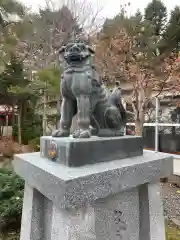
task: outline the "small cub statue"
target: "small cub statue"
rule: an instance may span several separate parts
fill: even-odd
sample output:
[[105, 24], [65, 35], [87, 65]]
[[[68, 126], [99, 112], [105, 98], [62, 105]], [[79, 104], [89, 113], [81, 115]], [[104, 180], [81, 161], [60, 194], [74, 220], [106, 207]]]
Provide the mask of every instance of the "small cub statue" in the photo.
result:
[[73, 138], [90, 138], [93, 133], [93, 135], [111, 137], [124, 135], [126, 117], [126, 113], [121, 101], [121, 90], [118, 84], [116, 84], [115, 88], [110, 91], [106, 90], [104, 85], [101, 81], [92, 63], [92, 57], [95, 52], [91, 47], [84, 42], [76, 41], [62, 47], [59, 52], [61, 58], [63, 58], [64, 66], [64, 70], [61, 79], [61, 94], [62, 98], [61, 111], [60, 128], [52, 133], [52, 137], [68, 137], [70, 134], [70, 130], [72, 122], [73, 116], [77, 114], [78, 122], [78, 129], [73, 134]]

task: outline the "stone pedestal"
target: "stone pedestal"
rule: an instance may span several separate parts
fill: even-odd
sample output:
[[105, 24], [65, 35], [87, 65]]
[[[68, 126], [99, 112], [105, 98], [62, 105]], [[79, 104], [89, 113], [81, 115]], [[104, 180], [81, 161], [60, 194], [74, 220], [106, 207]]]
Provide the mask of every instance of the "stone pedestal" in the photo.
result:
[[[106, 162], [111, 161], [117, 159], [124, 159], [130, 157], [134, 157], [139, 156], [143, 154], [143, 142], [141, 137], [135, 136], [108, 137], [104, 137], [102, 138], [93, 136], [93, 137], [85, 139], [76, 139], [72, 137], [61, 138], [57, 138], [49, 136], [41, 137], [41, 144], [40, 150], [41, 156], [68, 166], [74, 167], [81, 166], [87, 164], [92, 164], [100, 162]], [[56, 155], [52, 158], [50, 155], [51, 150], [56, 150]]]
[[[25, 187], [24, 200], [22, 219], [21, 236], [20, 240], [165, 240], [165, 232], [164, 225], [163, 208], [160, 195], [159, 179], [171, 175], [173, 170], [173, 162], [166, 154], [144, 151], [143, 155], [133, 157], [102, 162], [77, 167], [70, 167], [57, 162], [50, 161], [47, 157], [42, 156], [42, 147], [40, 153], [33, 153], [16, 155], [14, 162], [15, 171], [26, 181]], [[81, 151], [78, 156], [81, 157]]]

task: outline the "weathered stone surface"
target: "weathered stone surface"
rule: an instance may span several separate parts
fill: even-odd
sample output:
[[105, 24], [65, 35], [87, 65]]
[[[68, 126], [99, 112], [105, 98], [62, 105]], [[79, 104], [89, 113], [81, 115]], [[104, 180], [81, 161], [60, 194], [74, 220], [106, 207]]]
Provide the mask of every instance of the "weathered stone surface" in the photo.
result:
[[80, 166], [88, 164], [92, 164], [100, 162], [106, 162], [118, 159], [122, 159], [130, 157], [134, 157], [139, 156], [143, 154], [143, 142], [141, 137], [131, 136], [127, 136], [108, 138], [93, 137], [86, 139], [75, 139], [71, 137], [63, 138], [57, 138], [49, 136], [41, 137], [41, 141], [40, 150], [42, 157], [48, 157], [48, 152], [51, 147], [52, 142], [57, 146], [57, 155], [53, 160], [57, 162], [61, 163], [67, 166], [74, 166], [72, 167]]
[[165, 234], [165, 228], [163, 212], [163, 207], [160, 195], [160, 187], [159, 183], [147, 183], [149, 184], [140, 185], [139, 188], [139, 230], [140, 228], [139, 235], [139, 239], [137, 240], [164, 240], [166, 239]]
[[101, 239], [106, 240], [106, 239], [119, 240], [121, 239], [126, 240], [139, 240], [139, 199], [138, 188], [134, 188], [128, 191], [121, 192], [108, 198], [104, 199], [97, 200], [94, 210], [96, 217], [96, 225], [95, 229], [97, 239]]
[[81, 207], [88, 204], [93, 204], [97, 199], [104, 198], [149, 182], [157, 181], [161, 178], [171, 175], [173, 171], [173, 167], [172, 158], [167, 156], [167, 154], [159, 153], [152, 153], [145, 150], [143, 156], [136, 157], [89, 165], [78, 167], [68, 167], [58, 163], [49, 161], [48, 159], [40, 157], [40, 153], [32, 153], [15, 155], [15, 159], [13, 162], [16, 172], [28, 183], [35, 188], [61, 208]]
[[25, 187], [24, 195], [23, 210], [22, 218], [21, 231], [21, 235], [20, 240], [38, 240], [43, 239], [44, 231], [44, 224], [43, 220], [44, 216], [44, 204], [43, 204], [45, 197], [38, 191], [34, 188], [31, 188], [26, 182]]
[[160, 177], [167, 177], [173, 173], [173, 165], [172, 158], [167, 154], [144, 151], [143, 155], [135, 157], [99, 163], [77, 167], [70, 167], [50, 161], [46, 158], [41, 157], [40, 153], [18, 154], [13, 162], [16, 172], [26, 181], [23, 209], [21, 233], [21, 239], [32, 240], [121, 240], [165, 240], [165, 233], [162, 203], [160, 197], [160, 189], [157, 183]]

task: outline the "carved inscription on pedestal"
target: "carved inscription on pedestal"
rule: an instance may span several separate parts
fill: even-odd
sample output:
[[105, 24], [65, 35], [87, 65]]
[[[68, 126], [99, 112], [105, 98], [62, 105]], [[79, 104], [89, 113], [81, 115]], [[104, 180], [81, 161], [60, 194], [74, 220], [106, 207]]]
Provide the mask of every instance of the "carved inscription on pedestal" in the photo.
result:
[[127, 224], [125, 220], [124, 219], [123, 214], [121, 210], [114, 210], [114, 217], [115, 229], [116, 233], [114, 234], [118, 237], [116, 238], [120, 240], [126, 240], [122, 237], [124, 236], [124, 232], [125, 232], [127, 228]]
[[97, 239], [104, 240], [139, 240], [139, 200], [138, 193], [139, 195], [138, 189], [134, 188], [134, 189], [117, 194], [104, 200], [104, 199], [97, 201], [95, 208], [95, 212], [96, 222], [95, 226]]

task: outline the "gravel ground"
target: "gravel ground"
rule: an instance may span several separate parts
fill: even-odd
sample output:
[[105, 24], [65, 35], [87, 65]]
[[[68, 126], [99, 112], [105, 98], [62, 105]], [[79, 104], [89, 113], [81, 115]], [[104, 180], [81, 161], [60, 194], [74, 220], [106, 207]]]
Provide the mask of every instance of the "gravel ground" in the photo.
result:
[[175, 222], [180, 224], [180, 188], [177, 187], [172, 184], [168, 183], [163, 183], [162, 185], [161, 183], [162, 191], [162, 196], [164, 204], [164, 208], [165, 216], [166, 216], [175, 223]]

